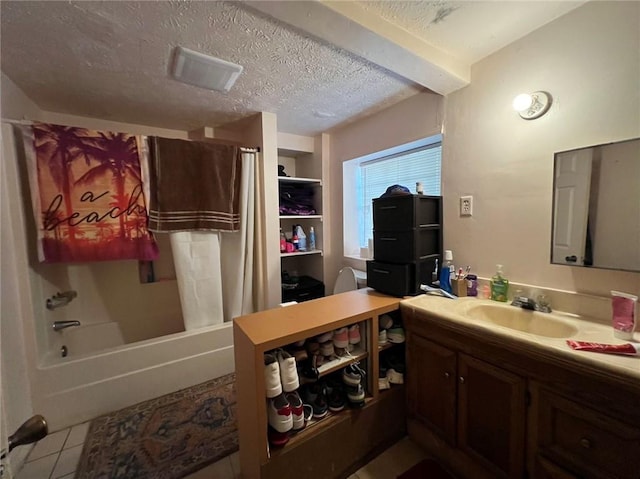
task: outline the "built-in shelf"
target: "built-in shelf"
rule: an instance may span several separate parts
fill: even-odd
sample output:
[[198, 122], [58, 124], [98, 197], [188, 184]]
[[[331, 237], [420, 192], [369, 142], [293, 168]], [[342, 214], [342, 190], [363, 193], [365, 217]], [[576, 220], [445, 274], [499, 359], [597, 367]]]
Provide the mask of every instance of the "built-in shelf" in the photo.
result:
[[333, 372], [343, 368], [351, 364], [361, 360], [368, 356], [368, 352], [360, 348], [357, 348], [350, 352], [349, 356], [338, 357], [338, 358], [329, 361], [317, 367], [317, 370], [320, 377], [327, 375]]
[[290, 183], [299, 183], [316, 184], [321, 185], [322, 181], [319, 179], [309, 178], [291, 177], [287, 177], [279, 176], [278, 178], [279, 182]]
[[303, 251], [298, 251], [290, 253], [281, 253], [281, 257], [287, 257], [300, 256], [318, 254], [322, 255], [323, 254], [322, 250], [319, 250], [315, 249], [317, 250]]

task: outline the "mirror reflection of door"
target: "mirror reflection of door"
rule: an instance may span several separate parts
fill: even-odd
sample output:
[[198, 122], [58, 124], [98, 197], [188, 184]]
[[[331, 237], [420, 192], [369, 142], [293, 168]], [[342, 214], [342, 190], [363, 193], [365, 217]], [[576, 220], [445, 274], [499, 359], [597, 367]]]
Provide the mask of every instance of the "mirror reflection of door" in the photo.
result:
[[587, 149], [564, 152], [557, 154], [555, 163], [554, 202], [554, 218], [552, 248], [552, 263], [583, 266], [585, 258], [585, 249], [587, 234], [589, 197], [591, 178], [592, 160], [592, 150]]

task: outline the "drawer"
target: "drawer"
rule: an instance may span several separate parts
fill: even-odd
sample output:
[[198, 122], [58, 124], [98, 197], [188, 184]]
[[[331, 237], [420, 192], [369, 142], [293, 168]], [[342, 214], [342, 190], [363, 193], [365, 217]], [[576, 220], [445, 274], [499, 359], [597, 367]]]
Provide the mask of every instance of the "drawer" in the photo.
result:
[[306, 276], [300, 276], [298, 285], [295, 288], [291, 289], [282, 288], [282, 303], [293, 301], [302, 302], [322, 297], [325, 295], [325, 289], [323, 283], [313, 278]]
[[437, 196], [413, 195], [400, 196], [373, 199], [373, 228], [380, 230], [388, 230], [409, 229], [422, 226], [433, 225], [442, 225], [442, 220], [441, 197]]
[[367, 286], [384, 293], [400, 297], [402, 296], [413, 295], [420, 293], [419, 287], [421, 283], [426, 284], [431, 284], [431, 273], [435, 266], [435, 257], [423, 261], [403, 264], [386, 263], [377, 261], [367, 261]]
[[440, 227], [427, 227], [425, 228], [418, 228], [402, 231], [384, 231], [374, 230], [373, 234], [374, 246], [374, 259], [378, 261], [394, 263], [406, 263], [424, 260], [435, 255], [439, 255], [441, 250], [441, 232]]
[[538, 433], [538, 451], [569, 470], [591, 477], [630, 479], [637, 479], [640, 472], [640, 428], [634, 427], [542, 389], [539, 396], [539, 415], [537, 423]]

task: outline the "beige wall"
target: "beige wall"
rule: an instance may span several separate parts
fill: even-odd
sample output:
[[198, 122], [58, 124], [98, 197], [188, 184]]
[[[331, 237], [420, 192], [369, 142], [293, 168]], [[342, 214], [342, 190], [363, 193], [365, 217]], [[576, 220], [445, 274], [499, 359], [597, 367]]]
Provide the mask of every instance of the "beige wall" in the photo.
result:
[[441, 133], [442, 127], [442, 96], [426, 92], [414, 96], [365, 119], [331, 132], [329, 173], [330, 185], [330, 226], [330, 242], [324, 246], [326, 291], [331, 293], [338, 271], [346, 264], [366, 271], [366, 266], [364, 260], [347, 259], [343, 257], [343, 197], [342, 162]]
[[[469, 265], [484, 278], [493, 274], [496, 262], [504, 265], [506, 274], [512, 281], [566, 290], [607, 295], [612, 288], [640, 294], [640, 274], [550, 265], [551, 211], [554, 152], [640, 136], [640, 2], [591, 2], [473, 65], [471, 85], [448, 96], [446, 100], [443, 163], [443, 186], [445, 217], [445, 248], [453, 250], [456, 265]], [[544, 117], [532, 121], [523, 121], [511, 107], [512, 100], [518, 93], [545, 90], [553, 94], [554, 104]], [[458, 201], [460, 195], [474, 195], [474, 217], [461, 218], [458, 214]], [[639, 191], [628, 192], [637, 196]]]

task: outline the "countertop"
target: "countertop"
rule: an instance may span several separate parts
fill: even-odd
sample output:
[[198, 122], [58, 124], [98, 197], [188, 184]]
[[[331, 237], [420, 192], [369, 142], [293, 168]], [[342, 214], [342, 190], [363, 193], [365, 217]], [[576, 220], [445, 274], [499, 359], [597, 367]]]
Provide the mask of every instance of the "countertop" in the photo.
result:
[[[425, 294], [401, 301], [402, 307], [424, 312], [443, 320], [451, 322], [450, 326], [455, 326], [455, 329], [477, 334], [493, 334], [510, 339], [509, 344], [521, 345], [525, 350], [538, 352], [546, 356], [553, 355], [559, 359], [575, 363], [579, 363], [601, 370], [607, 374], [613, 374], [634, 380], [640, 379], [640, 356], [628, 356], [573, 350], [566, 343], [566, 339], [611, 344], [622, 344], [632, 342], [614, 338], [612, 327], [604, 324], [594, 319], [569, 313], [554, 311], [549, 314], [553, 319], [575, 327], [578, 331], [567, 338], [550, 338], [516, 330], [480, 320], [470, 318], [464, 313], [474, 306], [488, 303], [494, 307], [520, 309], [507, 303], [500, 303], [486, 299], [468, 298], [449, 299], [439, 296]], [[542, 322], [548, 313], [528, 311], [526, 313], [539, 316]], [[634, 343], [639, 343], [640, 334], [635, 332]]]

